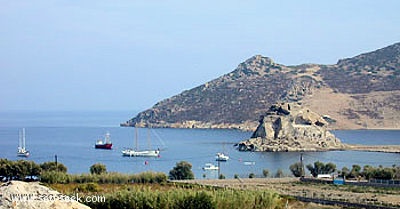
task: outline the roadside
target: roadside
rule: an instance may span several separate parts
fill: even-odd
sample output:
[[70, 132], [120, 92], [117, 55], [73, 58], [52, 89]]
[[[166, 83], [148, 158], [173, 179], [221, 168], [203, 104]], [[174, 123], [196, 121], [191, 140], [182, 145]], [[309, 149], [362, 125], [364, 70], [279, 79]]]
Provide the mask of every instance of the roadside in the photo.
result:
[[210, 180], [187, 180], [183, 182], [192, 184], [196, 184], [227, 188], [232, 188], [248, 190], [262, 190], [267, 189], [275, 191], [284, 196], [298, 197], [328, 200], [333, 200], [343, 202], [381, 206], [400, 207], [400, 188], [382, 188], [358, 186], [352, 186], [346, 185], [340, 186], [336, 185], [313, 183], [303, 183], [297, 178], [253, 178], [251, 179], [232, 179]]

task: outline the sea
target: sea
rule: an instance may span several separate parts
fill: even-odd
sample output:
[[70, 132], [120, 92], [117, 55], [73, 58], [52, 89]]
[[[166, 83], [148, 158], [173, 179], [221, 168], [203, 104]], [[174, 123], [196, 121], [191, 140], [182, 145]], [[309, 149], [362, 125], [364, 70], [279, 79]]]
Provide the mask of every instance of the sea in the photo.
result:
[[[299, 161], [302, 153], [305, 165], [319, 161], [326, 163], [332, 162], [340, 169], [345, 166], [351, 168], [353, 164], [391, 167], [395, 165], [400, 166], [400, 154], [352, 151], [304, 152], [306, 153], [294, 152], [268, 153], [252, 152], [238, 152], [234, 144], [250, 137], [252, 133], [237, 130], [219, 129], [200, 129], [140, 128], [120, 127], [119, 124], [126, 121], [135, 115], [133, 111], [46, 111], [40, 112], [18, 111], [14, 112], [0, 112], [0, 158], [15, 160], [24, 159], [16, 156], [19, 138], [19, 131], [25, 128], [26, 136], [26, 146], [31, 154], [27, 159], [40, 163], [57, 160], [68, 168], [68, 173], [74, 174], [89, 173], [90, 166], [96, 163], [104, 163], [108, 172], [135, 173], [150, 171], [163, 172], [167, 174], [179, 161], [186, 161], [192, 164], [192, 169], [196, 179], [211, 179], [218, 178], [218, 171], [205, 171], [201, 169], [208, 163], [221, 166], [219, 172], [227, 178], [232, 178], [236, 175], [245, 178], [252, 173], [261, 178], [265, 169], [273, 176], [278, 170], [282, 170], [285, 175], [290, 175], [289, 165]], [[343, 143], [373, 145], [400, 145], [400, 130], [337, 130], [333, 132]], [[139, 149], [161, 149], [160, 156], [155, 158], [131, 157], [123, 157], [121, 151], [126, 148], [132, 148], [136, 146], [135, 137], [136, 130]], [[95, 141], [103, 137], [108, 131], [110, 133], [113, 144], [113, 150], [94, 149]], [[230, 158], [227, 162], [218, 162], [214, 160], [217, 152], [225, 152]]]

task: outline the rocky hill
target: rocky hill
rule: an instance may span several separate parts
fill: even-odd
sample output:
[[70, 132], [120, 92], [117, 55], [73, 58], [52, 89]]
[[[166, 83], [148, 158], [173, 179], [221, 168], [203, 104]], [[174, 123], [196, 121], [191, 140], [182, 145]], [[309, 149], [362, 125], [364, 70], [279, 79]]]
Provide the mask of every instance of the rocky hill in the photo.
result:
[[138, 114], [137, 116], [122, 124], [121, 126], [193, 128], [235, 128], [247, 130], [254, 130], [257, 126], [257, 118], [265, 113], [272, 104], [283, 102], [296, 102], [323, 115], [329, 115], [332, 129], [383, 128], [400, 128], [400, 75], [400, 43], [354, 57], [340, 60], [334, 65], [305, 64], [296, 66], [287, 66], [275, 63], [272, 59], [258, 55], [250, 58], [241, 64], [233, 71], [209, 82], [157, 103], [151, 108]]

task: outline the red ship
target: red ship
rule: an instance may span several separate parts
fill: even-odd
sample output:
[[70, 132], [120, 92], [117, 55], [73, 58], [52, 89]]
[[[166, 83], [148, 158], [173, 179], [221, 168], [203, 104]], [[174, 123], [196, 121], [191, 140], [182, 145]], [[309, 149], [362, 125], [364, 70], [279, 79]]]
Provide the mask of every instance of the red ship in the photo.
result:
[[96, 141], [95, 148], [98, 149], [112, 149], [112, 142], [110, 140], [110, 133], [107, 132], [105, 136], [105, 139], [104, 140], [100, 139]]

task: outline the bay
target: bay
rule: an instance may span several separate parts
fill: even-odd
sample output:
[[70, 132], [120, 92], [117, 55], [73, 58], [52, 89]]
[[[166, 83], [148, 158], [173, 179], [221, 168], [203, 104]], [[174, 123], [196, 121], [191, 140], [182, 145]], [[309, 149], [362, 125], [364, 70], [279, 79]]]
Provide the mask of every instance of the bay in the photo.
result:
[[[288, 153], [270, 153], [238, 152], [233, 145], [241, 140], [251, 136], [251, 132], [246, 132], [235, 130], [197, 129], [138, 129], [139, 146], [144, 149], [149, 147], [148, 137], [150, 140], [150, 147], [163, 149], [159, 158], [144, 158], [122, 157], [121, 151], [127, 147], [134, 147], [135, 129], [127, 127], [119, 127], [119, 123], [125, 121], [133, 116], [132, 111], [77, 111], [73, 112], [14, 112], [0, 113], [0, 158], [15, 160], [21, 159], [16, 156], [16, 151], [18, 144], [18, 131], [25, 127], [26, 131], [26, 144], [32, 155], [28, 159], [40, 163], [55, 160], [55, 154], [59, 161], [68, 167], [68, 172], [76, 174], [89, 172], [89, 167], [95, 163], [102, 163], [106, 165], [108, 171], [128, 173], [136, 173], [146, 171], [156, 171], [168, 173], [178, 161], [187, 161], [194, 165], [192, 169], [196, 178], [218, 178], [218, 171], [203, 171], [202, 167], [207, 163], [212, 163], [216, 165], [215, 156], [216, 152], [225, 152], [230, 156], [230, 160], [220, 163], [221, 171], [227, 178], [233, 178], [235, 174], [247, 178], [251, 172], [261, 177], [264, 169], [268, 169], [272, 176], [279, 169], [283, 170], [285, 174], [290, 174], [289, 166], [299, 160], [301, 153], [294, 152]], [[351, 151], [331, 151], [329, 152], [307, 152], [303, 154], [305, 164], [313, 163], [318, 160], [326, 163], [331, 162], [335, 163], [340, 170], [343, 166], [351, 168], [352, 164], [377, 166], [381, 165], [385, 166], [400, 165], [400, 154]], [[333, 133], [344, 142], [354, 144], [400, 144], [400, 130], [338, 130]], [[113, 150], [102, 150], [94, 149], [94, 144], [97, 139], [103, 137], [106, 132], [110, 132], [113, 145]]]

